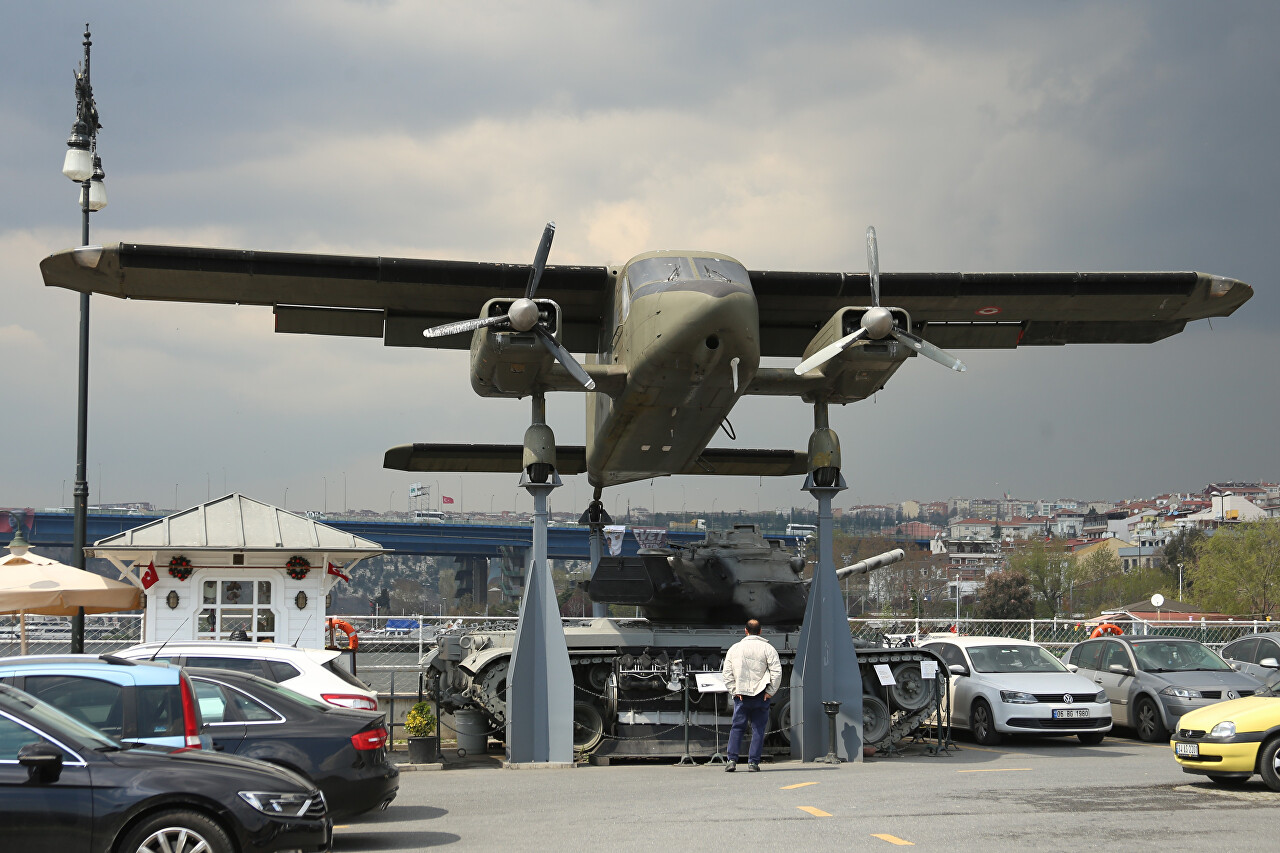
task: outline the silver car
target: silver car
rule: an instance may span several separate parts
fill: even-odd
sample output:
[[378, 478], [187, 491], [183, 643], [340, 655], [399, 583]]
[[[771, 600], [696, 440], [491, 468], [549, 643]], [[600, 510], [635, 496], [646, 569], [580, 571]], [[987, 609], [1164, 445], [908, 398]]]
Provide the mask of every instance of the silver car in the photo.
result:
[[1074, 646], [1063, 659], [1069, 668], [1091, 679], [1105, 690], [1110, 700], [1115, 725], [1133, 728], [1144, 742], [1167, 741], [1182, 715], [1190, 711], [1219, 701], [1251, 696], [1264, 686], [1260, 680], [1236, 670], [1208, 647], [1194, 640], [1172, 637], [1127, 635], [1090, 640]]
[[1280, 670], [1280, 632], [1270, 632], [1247, 636], [1224, 647], [1221, 655], [1240, 671], [1245, 672], [1267, 682]]

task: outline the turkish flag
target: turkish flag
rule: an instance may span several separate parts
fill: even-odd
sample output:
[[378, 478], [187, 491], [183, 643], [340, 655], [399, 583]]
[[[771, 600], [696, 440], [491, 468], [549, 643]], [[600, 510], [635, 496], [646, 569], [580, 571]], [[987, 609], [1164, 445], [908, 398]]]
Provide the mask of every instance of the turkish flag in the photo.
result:
[[453, 498], [448, 496], [442, 496], [441, 501], [442, 499], [442, 504], [452, 504], [455, 502]]
[[141, 580], [144, 590], [148, 589], [158, 582], [158, 574], [152, 561], [141, 576]]
[[336, 566], [332, 562], [328, 563], [327, 573], [338, 577], [345, 581], [350, 582], [350, 578], [345, 574]]

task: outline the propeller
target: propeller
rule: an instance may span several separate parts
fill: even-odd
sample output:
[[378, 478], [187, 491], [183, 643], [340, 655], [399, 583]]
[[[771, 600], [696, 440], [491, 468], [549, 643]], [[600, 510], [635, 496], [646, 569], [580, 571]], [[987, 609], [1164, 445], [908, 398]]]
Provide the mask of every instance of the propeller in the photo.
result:
[[892, 312], [880, 305], [880, 284], [877, 237], [873, 226], [869, 226], [866, 233], [868, 266], [873, 304], [862, 316], [859, 328], [815, 353], [794, 368], [795, 375], [802, 375], [821, 366], [851, 346], [866, 344], [870, 340], [880, 340], [890, 335], [920, 354], [950, 369], [960, 372], [967, 370], [964, 363], [940, 348], [912, 333], [896, 326]]
[[538, 245], [524, 296], [512, 302], [506, 314], [465, 320], [442, 325], [424, 330], [423, 337], [434, 338], [469, 332], [482, 328], [512, 329], [518, 332], [533, 332], [539, 341], [567, 371], [571, 376], [588, 390], [595, 389], [595, 382], [567, 350], [555, 340], [554, 336], [543, 324], [539, 307], [534, 298], [546, 265], [556, 228], [555, 222], [548, 222]]

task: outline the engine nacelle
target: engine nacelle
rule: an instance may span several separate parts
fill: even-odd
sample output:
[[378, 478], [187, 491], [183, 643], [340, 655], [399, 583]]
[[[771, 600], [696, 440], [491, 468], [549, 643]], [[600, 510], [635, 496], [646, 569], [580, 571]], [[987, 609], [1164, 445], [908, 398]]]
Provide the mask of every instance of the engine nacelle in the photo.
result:
[[[829, 381], [823, 386], [822, 397], [831, 404], [843, 404], [865, 399], [879, 390], [905, 360], [915, 353], [890, 335], [882, 339], [874, 339], [848, 348], [827, 362], [821, 369]], [[864, 315], [872, 306], [846, 306], [836, 311], [814, 336], [804, 351], [803, 358], [807, 358], [827, 346], [859, 329]], [[887, 308], [895, 325], [903, 329], [912, 328], [909, 313], [899, 308]], [[812, 395], [806, 395], [805, 400], [812, 402]]]
[[[535, 394], [556, 359], [538, 339], [534, 331], [520, 332], [510, 329], [479, 328], [473, 334], [471, 348], [471, 381], [474, 390], [481, 396], [521, 398]], [[540, 324], [560, 341], [561, 309], [552, 299], [534, 299], [540, 310]], [[480, 317], [506, 315], [515, 299], [499, 298], [486, 301]]]

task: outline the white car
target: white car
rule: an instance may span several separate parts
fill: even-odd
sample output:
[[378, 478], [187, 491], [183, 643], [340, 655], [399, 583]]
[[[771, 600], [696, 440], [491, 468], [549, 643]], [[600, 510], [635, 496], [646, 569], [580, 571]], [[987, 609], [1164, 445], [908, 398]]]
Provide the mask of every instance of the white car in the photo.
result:
[[118, 657], [134, 660], [152, 659], [171, 662], [182, 666], [226, 669], [246, 672], [280, 684], [302, 694], [336, 706], [366, 710], [378, 710], [377, 693], [342, 666], [339, 659], [343, 653], [337, 650], [309, 649], [266, 643], [253, 643], [238, 641], [187, 641], [166, 643], [156, 642], [136, 645], [115, 653]]
[[994, 637], [956, 636], [950, 639], [929, 639], [919, 645], [941, 655], [952, 675], [949, 681], [952, 725], [970, 730], [975, 740], [984, 745], [998, 744], [1005, 734], [1076, 735], [1082, 743], [1092, 745], [1101, 742], [1112, 726], [1111, 706], [1106, 693], [1096, 683], [1067, 669], [1062, 662], [1036, 644], [1027, 641]]

